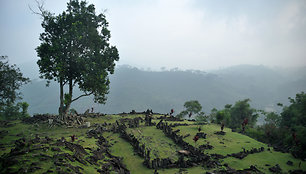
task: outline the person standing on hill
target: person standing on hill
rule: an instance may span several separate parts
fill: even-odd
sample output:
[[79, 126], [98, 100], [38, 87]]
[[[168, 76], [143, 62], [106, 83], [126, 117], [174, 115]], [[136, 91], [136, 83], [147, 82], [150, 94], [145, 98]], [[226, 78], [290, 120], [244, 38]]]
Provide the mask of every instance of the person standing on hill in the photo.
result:
[[296, 145], [297, 147], [299, 143], [299, 141], [297, 138], [297, 135], [294, 129], [292, 131], [292, 136], [294, 141]]
[[222, 122], [221, 127], [221, 131], [222, 133], [225, 125], [224, 124], [224, 122]]
[[198, 141], [199, 137], [200, 136], [195, 135], [193, 139], [195, 143], [195, 148], [196, 146], [196, 142]]
[[170, 114], [171, 117], [174, 112], [174, 109], [171, 109]]
[[242, 130], [243, 134], [245, 131], [245, 127], [248, 123], [248, 118], [245, 118], [242, 124]]

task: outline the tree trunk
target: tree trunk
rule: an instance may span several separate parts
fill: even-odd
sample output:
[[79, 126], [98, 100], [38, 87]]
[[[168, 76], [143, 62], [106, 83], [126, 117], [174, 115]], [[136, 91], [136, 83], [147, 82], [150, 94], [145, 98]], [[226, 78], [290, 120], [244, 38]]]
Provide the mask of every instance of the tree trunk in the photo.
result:
[[66, 104], [64, 110], [64, 115], [66, 116], [70, 108], [70, 106], [72, 102], [73, 87], [73, 81], [71, 78], [69, 81], [69, 98], [67, 102], [66, 100]]
[[64, 99], [63, 88], [64, 84], [63, 86], [63, 81], [64, 80], [60, 79], [60, 101], [59, 114], [62, 120], [64, 115], [63, 112], [64, 114]]

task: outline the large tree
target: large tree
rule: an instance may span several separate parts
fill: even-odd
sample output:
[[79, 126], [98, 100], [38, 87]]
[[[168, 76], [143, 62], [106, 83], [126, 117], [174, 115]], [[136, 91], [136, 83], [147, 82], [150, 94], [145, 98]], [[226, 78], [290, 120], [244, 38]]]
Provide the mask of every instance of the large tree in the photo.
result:
[[246, 119], [248, 119], [248, 124], [252, 126], [253, 126], [256, 124], [258, 116], [256, 109], [251, 108], [249, 103], [250, 101], [250, 99], [244, 99], [246, 100], [237, 101], [234, 106], [232, 106], [226, 105], [225, 109], [229, 109], [231, 117], [230, 123], [230, 127], [233, 128], [237, 128], [241, 126], [242, 122]]
[[283, 110], [281, 114], [281, 125], [284, 126], [291, 128], [298, 125], [306, 127], [306, 93], [302, 92], [297, 94], [296, 95], [295, 99], [289, 97], [290, 103], [291, 103], [290, 106], [287, 106], [283, 107]]
[[193, 114], [197, 114], [204, 115], [204, 113], [200, 113], [200, 112], [202, 109], [202, 107], [200, 103], [196, 100], [192, 100], [190, 101], [186, 101], [184, 104], [184, 106], [185, 110], [184, 110], [180, 113], [177, 115], [177, 117], [182, 118], [187, 115], [190, 114], [190, 116]]
[[[105, 18], [105, 14], [96, 14], [94, 4], [88, 5], [86, 1], [71, 0], [67, 5], [67, 10], [56, 16], [40, 7], [42, 18], [43, 16], [42, 26], [45, 30], [40, 36], [41, 44], [36, 49], [37, 53], [40, 58], [37, 62], [40, 70], [41, 78], [45, 78], [49, 81], [54, 80], [59, 83], [60, 91], [60, 101], [59, 114], [63, 116], [67, 113], [72, 102], [82, 97], [86, 96], [93, 95], [95, 102], [101, 103], [105, 103], [110, 83], [108, 75], [114, 73], [115, 61], [119, 61], [119, 55], [116, 47], [110, 45], [109, 40], [111, 36], [108, 28], [108, 23]], [[77, 85], [84, 94], [73, 98], [73, 88]], [[64, 93], [64, 86], [68, 85], [68, 93]]]

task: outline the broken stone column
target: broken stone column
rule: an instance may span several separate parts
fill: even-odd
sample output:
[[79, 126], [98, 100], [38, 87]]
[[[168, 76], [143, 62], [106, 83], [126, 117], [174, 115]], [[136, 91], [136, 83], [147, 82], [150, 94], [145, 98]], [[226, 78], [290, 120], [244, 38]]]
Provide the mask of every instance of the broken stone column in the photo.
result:
[[89, 128], [90, 126], [90, 122], [85, 122], [86, 127]]

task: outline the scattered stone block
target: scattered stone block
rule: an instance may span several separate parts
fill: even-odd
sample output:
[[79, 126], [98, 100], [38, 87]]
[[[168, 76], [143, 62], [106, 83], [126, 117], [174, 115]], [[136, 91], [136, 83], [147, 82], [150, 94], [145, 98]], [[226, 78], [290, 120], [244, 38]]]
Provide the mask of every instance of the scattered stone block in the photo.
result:
[[289, 160], [289, 162], [288, 160], [286, 164], [290, 166], [293, 166], [293, 162]]

